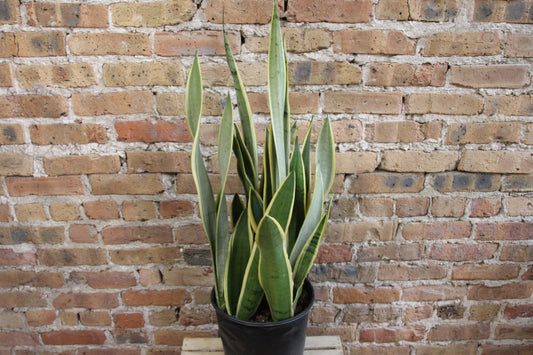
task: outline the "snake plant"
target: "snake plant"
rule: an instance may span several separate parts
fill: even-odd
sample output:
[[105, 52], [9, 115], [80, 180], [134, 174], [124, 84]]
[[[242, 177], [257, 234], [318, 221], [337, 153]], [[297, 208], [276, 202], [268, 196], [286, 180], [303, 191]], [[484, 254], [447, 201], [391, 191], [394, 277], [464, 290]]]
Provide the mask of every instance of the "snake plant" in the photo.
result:
[[[219, 308], [240, 319], [248, 320], [256, 311], [265, 296], [274, 321], [284, 320], [293, 316], [304, 281], [312, 266], [325, 232], [331, 204], [324, 204], [333, 182], [335, 167], [335, 155], [334, 140], [329, 120], [325, 119], [316, 142], [314, 180], [311, 179], [311, 124], [301, 146], [297, 137], [292, 139], [296, 125], [290, 126], [289, 85], [285, 44], [281, 32], [279, 14], [274, 0], [268, 56], [268, 89], [270, 112], [270, 124], [267, 129], [260, 169], [254, 123], [249, 102], [225, 33], [224, 38], [227, 63], [233, 78], [240, 121], [242, 129], [235, 123], [232, 103], [228, 94], [220, 125], [218, 143], [218, 159], [220, 170], [220, 184], [215, 197], [202, 156], [200, 140], [200, 123], [203, 94], [201, 73], [198, 57], [194, 58], [186, 84], [186, 120], [193, 139], [191, 159], [193, 177], [197, 188], [200, 217], [210, 245], [214, 273], [216, 302]], [[234, 195], [228, 211], [225, 192], [232, 150], [237, 160], [237, 171], [245, 191], [244, 196]]]

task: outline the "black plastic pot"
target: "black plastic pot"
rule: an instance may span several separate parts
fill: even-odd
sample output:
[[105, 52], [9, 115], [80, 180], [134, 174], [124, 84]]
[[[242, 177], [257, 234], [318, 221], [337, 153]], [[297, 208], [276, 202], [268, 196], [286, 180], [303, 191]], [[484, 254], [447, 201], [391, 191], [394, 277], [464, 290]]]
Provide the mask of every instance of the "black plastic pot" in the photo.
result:
[[216, 312], [219, 329], [219, 335], [222, 340], [225, 355], [302, 355], [304, 351], [308, 319], [308, 315], [314, 303], [314, 291], [312, 286], [307, 279], [304, 284], [304, 292], [308, 292], [309, 303], [300, 313], [289, 319], [277, 322], [270, 322], [260, 323], [240, 320], [225, 313], [217, 305], [215, 299], [214, 290], [211, 295], [211, 302]]

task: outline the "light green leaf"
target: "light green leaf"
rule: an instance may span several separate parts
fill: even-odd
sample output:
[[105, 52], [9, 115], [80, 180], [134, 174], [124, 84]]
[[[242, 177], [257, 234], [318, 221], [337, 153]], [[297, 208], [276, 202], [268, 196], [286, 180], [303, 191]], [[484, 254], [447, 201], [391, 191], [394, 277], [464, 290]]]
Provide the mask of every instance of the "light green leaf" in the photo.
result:
[[199, 128], [203, 99], [202, 77], [201, 76], [200, 67], [197, 54], [195, 56], [193, 63], [190, 69], [186, 85], [186, 98], [185, 103], [186, 117], [189, 130], [193, 139], [196, 135]]
[[322, 176], [322, 180], [324, 184], [324, 198], [329, 192], [333, 183], [335, 175], [335, 147], [334, 138], [330, 122], [329, 117], [326, 117], [326, 121], [321, 129], [318, 139], [316, 149], [316, 175], [320, 174]]
[[266, 214], [259, 224], [256, 239], [260, 253], [259, 264], [259, 280], [268, 302], [273, 320], [276, 321], [287, 319], [293, 316], [292, 304], [293, 294], [293, 282], [291, 268], [286, 249], [284, 246], [286, 243], [284, 231], [277, 221]]

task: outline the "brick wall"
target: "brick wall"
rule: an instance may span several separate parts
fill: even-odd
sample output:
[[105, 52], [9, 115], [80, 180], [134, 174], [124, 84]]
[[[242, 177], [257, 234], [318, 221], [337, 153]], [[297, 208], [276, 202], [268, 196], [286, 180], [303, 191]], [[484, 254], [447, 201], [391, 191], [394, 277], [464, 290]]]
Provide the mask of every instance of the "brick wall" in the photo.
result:
[[[524, 354], [533, 352], [533, 220], [533, 101], [531, 81], [533, 50], [533, 2], [529, 0], [290, 0], [283, 2], [292, 87], [291, 104], [302, 133], [312, 117], [331, 117], [338, 146], [334, 206], [325, 241], [311, 276], [318, 292], [309, 334], [340, 334], [348, 354]], [[178, 354], [184, 336], [214, 336], [214, 315], [208, 303], [212, 274], [190, 169], [191, 140], [184, 121], [184, 83], [195, 52], [200, 54], [206, 92], [202, 141], [213, 155], [219, 117], [231, 80], [224, 60], [221, 28], [223, 0], [125, 1], [56, 1], [0, 0], [0, 354]], [[266, 55], [270, 0], [226, 1], [226, 19], [231, 45], [249, 89], [260, 141], [267, 118]], [[234, 172], [227, 190], [241, 192]], [[216, 161], [207, 158], [211, 172], [217, 173]]]

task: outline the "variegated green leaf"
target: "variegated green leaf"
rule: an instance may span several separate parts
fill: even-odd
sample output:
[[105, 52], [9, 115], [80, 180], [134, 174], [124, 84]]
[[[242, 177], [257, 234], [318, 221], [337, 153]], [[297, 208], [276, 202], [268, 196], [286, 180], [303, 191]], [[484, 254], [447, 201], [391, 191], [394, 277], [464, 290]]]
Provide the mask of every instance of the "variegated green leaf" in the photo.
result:
[[258, 268], [259, 264], [259, 250], [255, 242], [252, 249], [250, 258], [248, 262], [243, 280], [242, 286], [236, 313], [236, 317], [243, 320], [247, 320], [255, 313], [263, 298], [264, 293], [259, 282]]
[[201, 76], [199, 61], [196, 54], [193, 63], [190, 69], [186, 85], [186, 99], [185, 103], [186, 117], [189, 130], [193, 139], [196, 135], [199, 128], [203, 99], [202, 77]]
[[246, 207], [238, 194], [234, 194], [231, 207], [231, 219], [232, 227], [234, 228], [242, 213], [245, 211]]
[[273, 197], [271, 202], [264, 213], [275, 219], [279, 224], [286, 235], [292, 214], [295, 195], [295, 174], [291, 172], [287, 177]]
[[306, 200], [307, 196], [307, 188], [305, 180], [305, 174], [303, 161], [298, 143], [298, 137], [296, 137], [292, 155], [290, 162], [290, 170], [295, 176], [295, 198], [292, 216], [289, 228], [288, 237], [288, 248], [289, 254], [292, 249], [296, 241], [297, 236], [305, 218], [307, 204]]

